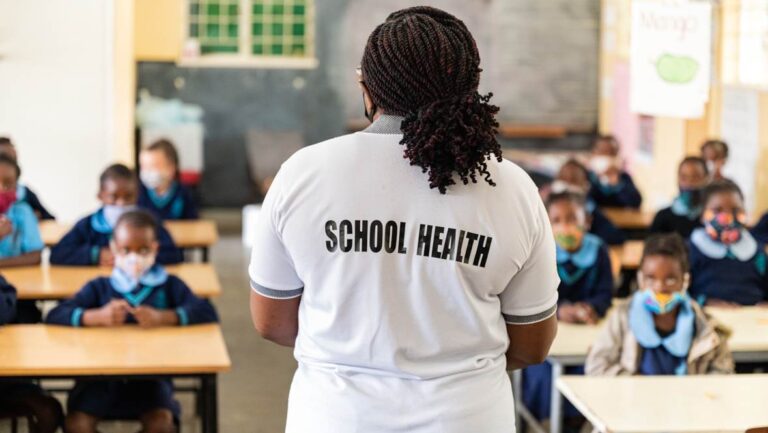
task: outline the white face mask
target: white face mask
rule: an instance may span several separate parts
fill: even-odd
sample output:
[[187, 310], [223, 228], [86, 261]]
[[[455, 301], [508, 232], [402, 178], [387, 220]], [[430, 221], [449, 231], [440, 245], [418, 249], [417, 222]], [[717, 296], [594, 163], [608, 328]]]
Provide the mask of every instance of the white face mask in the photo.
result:
[[160, 187], [164, 186], [168, 184], [170, 179], [162, 173], [158, 171], [142, 170], [140, 173], [140, 179], [142, 183], [146, 186], [151, 189], [156, 189]]
[[612, 157], [604, 155], [595, 155], [590, 160], [590, 167], [593, 172], [599, 175], [603, 174], [613, 167], [617, 166], [617, 158]]
[[567, 192], [582, 194], [585, 194], [586, 192], [584, 189], [578, 186], [570, 184], [560, 179], [554, 181], [551, 185], [551, 192], [557, 194]]
[[716, 165], [714, 161], [712, 160], [706, 160], [706, 164], [708, 171], [710, 174], [714, 174], [716, 171]]
[[133, 279], [137, 280], [155, 264], [155, 254], [141, 254], [133, 252], [126, 254], [115, 254], [115, 265]]
[[105, 219], [109, 226], [114, 228], [119, 218], [126, 212], [134, 209], [136, 207], [132, 205], [129, 206], [113, 205], [103, 205], [103, 215]]

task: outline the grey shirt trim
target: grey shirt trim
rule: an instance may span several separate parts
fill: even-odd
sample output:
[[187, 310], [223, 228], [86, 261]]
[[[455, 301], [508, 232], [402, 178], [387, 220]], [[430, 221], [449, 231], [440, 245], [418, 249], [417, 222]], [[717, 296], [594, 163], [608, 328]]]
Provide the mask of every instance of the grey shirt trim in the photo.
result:
[[274, 299], [290, 299], [295, 298], [302, 295], [303, 291], [303, 287], [298, 289], [290, 290], [278, 290], [270, 289], [260, 285], [252, 280], [250, 280], [250, 284], [252, 289], [257, 293], [266, 297]]
[[362, 132], [368, 133], [398, 135], [402, 134], [401, 128], [401, 124], [405, 117], [383, 114]]
[[548, 309], [543, 312], [537, 314], [526, 316], [521, 316], [502, 314], [506, 322], [506, 323], [518, 325], [523, 324], [531, 324], [539, 322], [549, 318], [554, 315], [557, 309], [557, 305], [553, 305], [552, 307]]

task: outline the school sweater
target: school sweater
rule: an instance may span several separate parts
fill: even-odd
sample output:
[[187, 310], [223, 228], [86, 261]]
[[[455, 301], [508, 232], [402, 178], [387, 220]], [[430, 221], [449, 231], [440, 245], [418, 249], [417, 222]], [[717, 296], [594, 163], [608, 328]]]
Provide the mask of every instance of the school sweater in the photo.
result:
[[695, 229], [703, 226], [702, 225], [699, 218], [692, 218], [692, 216], [676, 214], [671, 207], [667, 207], [659, 211], [655, 216], [649, 230], [652, 233], [678, 233], [684, 238], [688, 238]]
[[16, 309], [17, 295], [15, 287], [7, 282], [4, 277], [0, 276], [0, 325], [4, 325], [12, 321], [16, 315]]
[[586, 234], [580, 249], [572, 253], [568, 252], [557, 246], [557, 256], [558, 272], [561, 282], [558, 288], [558, 305], [584, 302], [592, 306], [600, 317], [604, 316], [611, 304], [613, 284], [612, 268], [607, 248], [601, 239], [591, 234]]
[[153, 190], [140, 183], [138, 203], [139, 206], [152, 212], [161, 220], [185, 220], [198, 219], [199, 217], [197, 206], [190, 191], [178, 182], [174, 183], [165, 195], [160, 196]]
[[[82, 316], [85, 310], [102, 307], [115, 299], [125, 299], [133, 307], [144, 305], [163, 310], [172, 309], [178, 314], [180, 326], [219, 321], [213, 306], [209, 302], [194, 295], [186, 284], [176, 276], [168, 275], [160, 265], [155, 265], [139, 282], [131, 291], [124, 293], [116, 288], [124, 285], [114, 271], [111, 277], [101, 277], [91, 280], [72, 298], [62, 302], [50, 312], [46, 318], [46, 323], [73, 326], [82, 326]], [[129, 314], [125, 322], [133, 324], [137, 323], [134, 317]]]
[[766, 273], [766, 260], [765, 245], [755, 240], [748, 231], [743, 230], [741, 240], [729, 246], [715, 241], [708, 236], [702, 227], [692, 233], [689, 243], [689, 253], [691, 280], [689, 292], [692, 298], [703, 304], [710, 298], [723, 300], [744, 305], [752, 305], [768, 299], [768, 273]]
[[590, 179], [591, 187], [589, 195], [597, 204], [598, 206], [615, 207], [639, 208], [642, 201], [642, 197], [635, 185], [630, 175], [622, 171], [618, 185], [605, 185], [600, 182], [598, 177], [594, 173], [590, 173]]
[[754, 226], [751, 232], [755, 239], [762, 243], [768, 243], [768, 212], [766, 212], [761, 218], [758, 223]]
[[590, 233], [599, 237], [608, 245], [620, 245], [624, 243], [626, 239], [624, 232], [614, 225], [602, 212], [599, 208], [593, 207], [591, 210], [592, 222], [590, 228]]
[[[51, 264], [64, 265], [96, 265], [99, 261], [99, 254], [101, 249], [109, 246], [113, 229], [104, 219], [102, 208], [94, 213], [82, 219], [51, 249], [50, 260]], [[157, 239], [160, 245], [156, 261], [161, 264], [175, 264], [183, 261], [183, 253], [175, 244], [170, 235], [164, 227], [159, 226], [157, 233]]]

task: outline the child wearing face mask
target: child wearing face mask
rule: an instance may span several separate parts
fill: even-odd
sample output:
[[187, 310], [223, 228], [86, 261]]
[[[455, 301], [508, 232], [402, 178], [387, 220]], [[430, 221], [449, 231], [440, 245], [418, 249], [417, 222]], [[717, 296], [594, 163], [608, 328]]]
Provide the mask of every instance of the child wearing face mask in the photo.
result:
[[698, 304], [691, 299], [686, 292], [688, 281], [686, 249], [682, 239], [678, 234], [653, 235], [646, 242], [638, 276], [639, 291], [634, 294], [628, 303], [615, 307], [600, 335], [593, 344], [588, 354], [585, 367], [588, 376], [724, 374], [733, 373], [734, 363], [727, 345], [727, 332], [706, 315]]
[[[17, 190], [17, 200], [21, 202], [26, 202], [32, 208], [38, 219], [43, 220], [54, 220], [55, 218], [43, 205], [37, 195], [26, 185], [18, 183]], [[18, 158], [16, 148], [13, 142], [7, 137], [0, 137], [0, 154], [5, 155], [18, 162]]]
[[[209, 302], [195, 296], [184, 282], [174, 276], [167, 274], [164, 268], [154, 262], [160, 248], [156, 236], [158, 225], [152, 214], [142, 210], [133, 210], [122, 214], [115, 226], [115, 233], [110, 246], [115, 258], [115, 265], [111, 277], [100, 277], [89, 282], [71, 299], [61, 303], [48, 314], [47, 323], [70, 326], [111, 327], [133, 324], [146, 328], [164, 326], [180, 326], [219, 321], [216, 312]], [[173, 397], [172, 383], [168, 378], [139, 380], [92, 381], [78, 380], [69, 396], [65, 430], [69, 433], [95, 433], [99, 420], [106, 418], [126, 418], [141, 420], [143, 432], [160, 432], [175, 431], [174, 423], [178, 422], [180, 407]]]
[[[51, 264], [66, 265], [93, 265], [110, 266], [114, 265], [114, 256], [109, 244], [117, 220], [125, 212], [136, 208], [138, 184], [134, 171], [121, 164], [115, 164], [108, 167], [100, 176], [100, 188], [98, 196], [103, 205], [100, 209], [80, 220], [51, 250], [50, 260]], [[157, 261], [162, 264], [173, 264], [183, 262], [183, 253], [174, 243], [170, 235], [165, 228], [159, 224], [157, 234], [159, 245]]]
[[708, 170], [711, 175], [713, 180], [726, 180], [726, 179], [723, 173], [723, 169], [727, 161], [729, 152], [729, 147], [725, 141], [712, 139], [704, 142], [700, 149], [702, 158], [706, 161]]
[[[552, 193], [548, 198], [546, 204], [556, 243], [556, 255], [558, 272], [561, 282], [558, 288], [558, 320], [565, 323], [586, 324], [595, 324], [603, 317], [610, 306], [614, 284], [610, 259], [606, 246], [597, 236], [587, 233], [589, 218], [585, 209], [585, 196], [572, 192]], [[550, 414], [551, 382], [551, 366], [547, 362], [526, 368], [523, 372], [524, 402], [534, 416], [541, 420], [549, 418]], [[566, 417], [571, 418], [570, 424], [580, 423], [579, 413], [574, 407], [568, 404], [565, 410]], [[566, 369], [566, 374], [583, 374], [583, 367], [570, 367]]]
[[679, 194], [670, 206], [661, 210], [655, 216], [650, 228], [651, 233], [668, 233], [675, 232], [687, 239], [695, 229], [701, 227], [702, 199], [702, 192], [709, 179], [709, 174], [707, 166], [704, 160], [698, 157], [687, 157], [679, 164], [678, 175]]
[[198, 218], [198, 210], [191, 193], [179, 181], [179, 159], [177, 150], [172, 143], [166, 140], [159, 140], [141, 151], [139, 156], [140, 166], [140, 178], [141, 182], [138, 203], [139, 207], [147, 209], [163, 220], [189, 220]]
[[765, 304], [768, 299], [768, 273], [766, 269], [767, 258], [764, 244], [756, 240], [745, 227], [746, 218], [741, 190], [735, 183], [726, 180], [713, 182], [705, 188], [703, 197], [704, 211], [702, 217], [703, 228], [695, 229], [689, 240], [691, 268], [691, 296], [701, 304], [710, 305], [731, 306]]
[[639, 208], [642, 202], [642, 198], [630, 175], [623, 170], [619, 154], [620, 149], [618, 141], [614, 136], [606, 135], [597, 137], [594, 143], [589, 163], [591, 188], [589, 194], [598, 206], [616, 207]]
[[20, 168], [16, 161], [5, 155], [0, 154], [0, 267], [8, 267], [40, 264], [41, 258], [41, 252], [44, 246], [39, 230], [37, 218], [32, 209], [28, 204], [17, 199], [17, 183], [21, 173]]
[[[570, 159], [563, 164], [560, 169], [555, 180], [552, 184], [550, 189], [554, 193], [569, 191], [587, 195], [590, 190], [589, 172], [585, 166], [574, 159]], [[591, 222], [589, 230], [589, 233], [595, 235], [609, 245], [620, 245], [624, 243], [626, 239], [626, 235], [605, 216], [591, 197], [587, 196], [585, 203], [585, 209]]]

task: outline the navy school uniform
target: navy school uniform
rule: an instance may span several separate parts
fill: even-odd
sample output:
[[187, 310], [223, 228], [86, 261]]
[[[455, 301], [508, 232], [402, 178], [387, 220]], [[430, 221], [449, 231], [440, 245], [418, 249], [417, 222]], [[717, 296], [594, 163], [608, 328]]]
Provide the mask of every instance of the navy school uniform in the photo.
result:
[[[112, 236], [113, 228], [108, 224], [103, 215], [102, 209], [80, 220], [51, 250], [50, 263], [60, 265], [98, 265], [100, 249], [108, 247]], [[176, 246], [167, 230], [162, 225], [158, 227], [157, 238], [159, 245], [159, 249], [156, 261], [161, 264], [175, 264], [183, 261], [183, 252]]]
[[625, 233], [613, 224], [601, 211], [593, 200], [589, 199], [587, 202], [586, 207], [587, 212], [591, 215], [592, 222], [590, 228], [590, 233], [597, 236], [609, 245], [621, 245], [626, 241], [626, 237]]
[[702, 210], [698, 207], [692, 209], [678, 197], [671, 206], [660, 210], [655, 216], [649, 230], [652, 233], [678, 233], [685, 239], [689, 238], [692, 232], [697, 228], [702, 227], [700, 220]]
[[17, 295], [15, 287], [7, 282], [4, 277], [0, 276], [0, 326], [12, 322], [16, 315], [16, 309]]
[[139, 207], [149, 210], [162, 220], [185, 220], [198, 219], [199, 217], [197, 206], [190, 191], [178, 182], [174, 182], [166, 194], [160, 196], [153, 190], [140, 183], [138, 203]]
[[766, 271], [766, 260], [765, 245], [757, 241], [748, 231], [743, 229], [741, 239], [732, 245], [725, 245], [710, 238], [702, 227], [692, 233], [689, 243], [691, 274], [691, 282], [689, 291], [692, 297], [702, 305], [709, 299], [718, 299], [745, 305], [753, 305], [768, 299], [768, 277]]
[[609, 207], [618, 207], [639, 208], [642, 202], [642, 197], [635, 185], [630, 175], [625, 172], [621, 172], [618, 185], [605, 185], [600, 182], [598, 177], [594, 173], [590, 173], [591, 188], [588, 195], [596, 202], [598, 206]]
[[[614, 285], [609, 253], [605, 245], [597, 236], [586, 234], [580, 249], [572, 254], [557, 247], [557, 266], [561, 282], [558, 288], [558, 305], [583, 302], [592, 306], [601, 318], [605, 315], [611, 304]], [[523, 400], [526, 406], [538, 420], [550, 418], [551, 380], [552, 369], [549, 363], [544, 363], [528, 367], [523, 370]], [[564, 409], [565, 415], [571, 417], [579, 416], [579, 412], [570, 404], [566, 402]], [[566, 374], [583, 374], [584, 370], [582, 366], [566, 368]]]
[[[82, 326], [82, 314], [88, 309], [101, 307], [115, 299], [124, 299], [132, 306], [146, 305], [158, 309], [174, 309], [178, 315], [180, 326], [218, 321], [218, 317], [212, 305], [206, 300], [196, 297], [182, 280], [166, 273], [162, 266], [156, 265], [136, 282], [132, 282], [123, 272], [116, 268], [110, 277], [101, 277], [90, 281], [73, 298], [61, 303], [48, 314], [46, 323], [71, 326]], [[170, 379], [143, 379], [141, 380], [121, 380], [77, 381], [68, 399], [68, 410], [84, 412], [99, 418], [118, 418], [135, 419], [152, 409], [169, 409], [177, 420], [180, 414], [179, 404], [173, 397], [173, 388]], [[125, 322], [135, 324], [135, 318], [129, 314]]]
[[17, 201], [26, 202], [39, 217], [40, 220], [54, 220], [55, 218], [43, 205], [36, 194], [27, 186], [19, 184], [17, 187]]
[[751, 232], [754, 237], [761, 243], [768, 244], [768, 212], [766, 212], [759, 221], [754, 227]]

